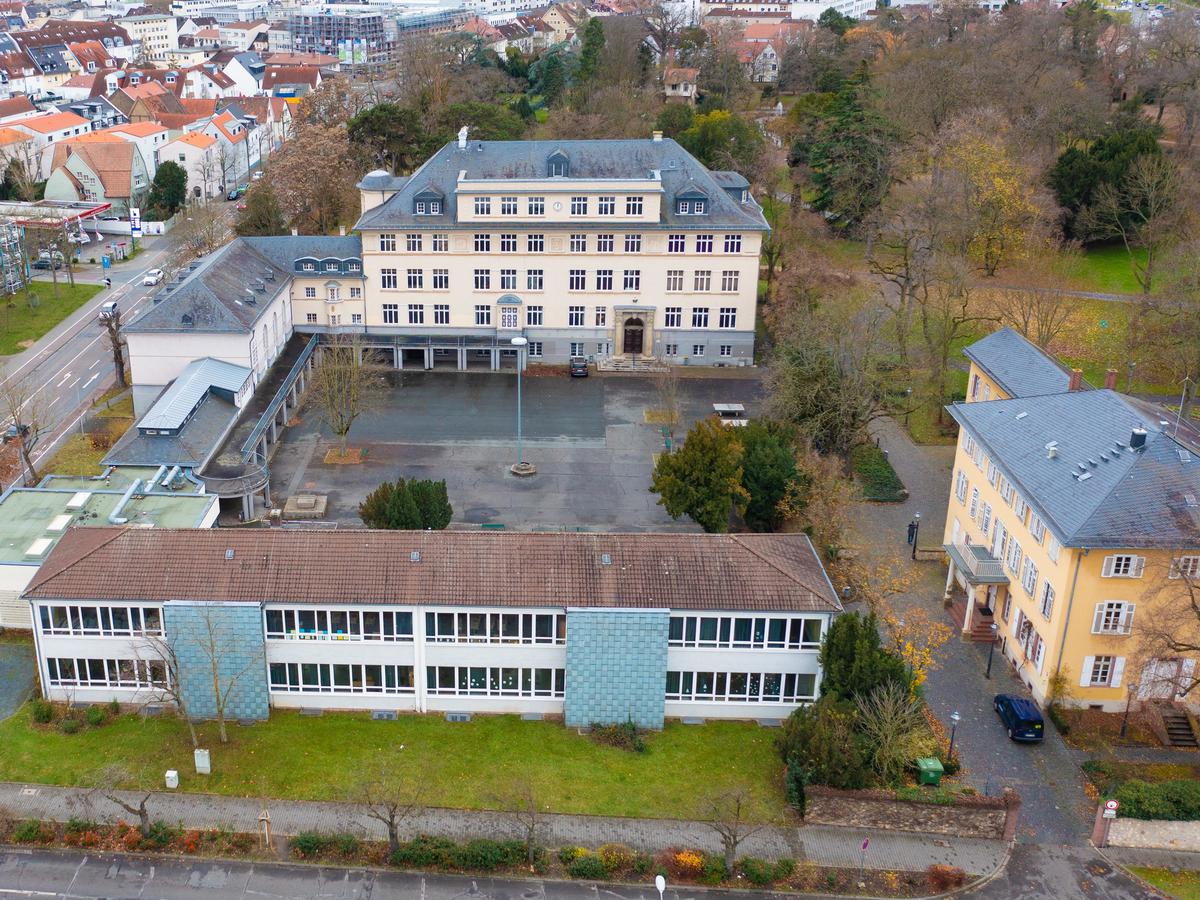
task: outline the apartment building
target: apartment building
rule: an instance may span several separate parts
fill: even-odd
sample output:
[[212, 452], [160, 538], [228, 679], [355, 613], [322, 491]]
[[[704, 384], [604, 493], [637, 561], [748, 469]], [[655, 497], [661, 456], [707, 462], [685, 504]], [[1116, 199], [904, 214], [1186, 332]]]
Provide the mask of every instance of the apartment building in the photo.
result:
[[222, 678], [244, 671], [231, 690], [230, 716], [264, 719], [272, 707], [462, 713], [516, 713], [562, 716], [569, 727], [631, 720], [643, 727], [660, 728], [665, 717], [781, 719], [819, 694], [819, 643], [841, 605], [805, 535], [762, 535], [404, 532], [196, 531], [96, 527], [70, 530], [59, 542], [23, 595], [31, 606], [43, 695], [56, 701], [145, 703], [166, 698], [160, 685], [172, 679], [198, 719], [214, 716], [212, 662], [198, 634], [216, 635]]
[[147, 13], [121, 18], [120, 23], [135, 41], [139, 42], [142, 56], [149, 58], [153, 57], [160, 58], [179, 48], [178, 19], [172, 14]]
[[1157, 619], [1168, 621], [1187, 599], [1187, 583], [1200, 572], [1200, 470], [1195, 432], [1163, 418], [1163, 410], [1115, 392], [1116, 372], [1110, 369], [1105, 389], [1094, 389], [1011, 329], [1002, 329], [965, 349], [970, 366], [967, 400], [947, 408], [961, 429], [954, 464], [944, 543], [949, 560], [945, 599], [963, 591], [962, 634], [989, 641], [995, 633], [1000, 651], [1040, 702], [1046, 702], [1052, 677], [1061, 672], [1071, 686], [1065, 702], [1117, 712], [1131, 700], [1177, 700], [1190, 688], [1195, 658], [1149, 656], [1141, 633]]
[[356, 326], [401, 366], [465, 368], [481, 359], [495, 369], [515, 354], [511, 339], [524, 336], [529, 362], [559, 362], [582, 355], [597, 361], [654, 357], [679, 365], [744, 365], [753, 360], [758, 261], [762, 236], [769, 229], [744, 177], [732, 172], [710, 172], [674, 141], [657, 135], [648, 140], [479, 142], [461, 135], [407, 178], [372, 171], [360, 184], [363, 213], [355, 228], [362, 238], [361, 270], [352, 286], [328, 281], [318, 260], [303, 261], [293, 281], [294, 320], [300, 330], [327, 331]]

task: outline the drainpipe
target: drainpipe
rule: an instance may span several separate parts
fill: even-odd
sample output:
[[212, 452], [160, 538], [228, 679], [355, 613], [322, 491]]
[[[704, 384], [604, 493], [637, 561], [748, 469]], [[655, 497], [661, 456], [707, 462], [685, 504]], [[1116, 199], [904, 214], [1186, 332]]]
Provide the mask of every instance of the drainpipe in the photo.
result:
[[161, 484], [169, 489], [170, 485], [180, 473], [181, 467], [177, 465], [173, 468], [170, 471], [162, 480]]
[[1090, 553], [1090, 548], [1081, 548], [1082, 552], [1077, 557], [1069, 595], [1067, 608], [1062, 630], [1062, 637], [1054, 674], [1059, 675], [1061, 671], [1066, 642], [1067, 632], [1070, 623], [1073, 604], [1082, 559]]
[[93, 476], [91, 480], [104, 480], [108, 478], [116, 467], [114, 466], [108, 466], [101, 475]]
[[160, 465], [152, 478], [147, 480], [147, 485], [148, 489], [152, 489], [159, 481], [167, 471], [169, 467], [165, 465]]
[[108, 517], [108, 523], [115, 525], [122, 525], [127, 523], [128, 519], [119, 515], [131, 499], [141, 482], [140, 480], [135, 480], [130, 486], [120, 500]]

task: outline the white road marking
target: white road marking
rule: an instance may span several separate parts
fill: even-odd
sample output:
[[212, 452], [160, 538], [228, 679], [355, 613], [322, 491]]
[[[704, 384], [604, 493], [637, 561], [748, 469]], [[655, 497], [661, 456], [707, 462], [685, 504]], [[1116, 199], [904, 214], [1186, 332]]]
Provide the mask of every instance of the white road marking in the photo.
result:
[[57, 386], [60, 387], [70, 378], [72, 372], [68, 371], [64, 374], [62, 379]]
[[100, 359], [96, 359], [89, 367], [89, 371], [97, 366], [101, 361]]
[[83, 389], [86, 389], [89, 385], [100, 377], [99, 373], [97, 373], [92, 375], [90, 379], [83, 385]]

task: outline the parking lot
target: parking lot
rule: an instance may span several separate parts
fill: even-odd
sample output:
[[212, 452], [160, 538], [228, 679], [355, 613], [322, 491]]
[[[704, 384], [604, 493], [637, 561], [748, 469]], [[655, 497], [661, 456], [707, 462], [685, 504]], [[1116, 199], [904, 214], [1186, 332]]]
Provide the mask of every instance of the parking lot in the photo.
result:
[[[660, 405], [653, 376], [610, 375], [576, 379], [552, 375], [523, 378], [524, 459], [536, 465], [539, 474], [523, 480], [507, 470], [516, 459], [516, 379], [513, 373], [399, 372], [383, 404], [355, 421], [347, 444], [368, 451], [360, 465], [329, 465], [322, 460], [335, 441], [315, 408], [302, 407], [299, 423], [287, 429], [271, 462], [273, 503], [278, 507], [294, 493], [318, 493], [328, 496], [327, 520], [358, 526], [357, 505], [377, 484], [400, 476], [446, 480], [456, 523], [501, 525], [524, 530], [696, 530], [689, 520], [671, 521], [648, 488], [655, 455], [664, 446], [659, 427], [646, 422], [646, 410]], [[754, 416], [761, 390], [756, 371], [727, 369], [720, 374], [682, 377], [678, 381], [685, 431], [695, 420], [711, 413], [713, 402], [743, 403]]]

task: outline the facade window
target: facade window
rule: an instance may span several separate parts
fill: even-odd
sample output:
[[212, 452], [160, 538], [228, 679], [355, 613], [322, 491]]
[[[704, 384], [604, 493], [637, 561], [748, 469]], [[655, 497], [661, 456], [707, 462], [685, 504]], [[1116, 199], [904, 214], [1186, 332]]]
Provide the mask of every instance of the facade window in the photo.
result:
[[575, 357], [581, 357], [585, 354], [583, 342], [570, 342], [570, 356]]
[[736, 308], [730, 307], [721, 307], [719, 314], [719, 327], [732, 329], [736, 327], [736, 320], [737, 312]]
[[162, 616], [160, 607], [151, 607], [48, 605], [39, 607], [39, 622], [42, 633], [55, 635], [74, 636], [137, 636], [162, 634]]
[[517, 252], [517, 234], [500, 234], [500, 251], [503, 253], [513, 253]]
[[1030, 597], [1035, 597], [1038, 575], [1038, 569], [1031, 559], [1026, 557], [1022, 571], [1021, 579], [1023, 588]]
[[626, 253], [637, 253], [641, 252], [642, 246], [642, 234], [626, 234], [624, 240], [624, 249]]
[[610, 253], [614, 252], [615, 246], [615, 236], [612, 234], [597, 234], [596, 252], [601, 253]]
[[403, 695], [415, 693], [414, 668], [410, 665], [299, 663], [270, 663], [269, 668], [269, 690], [278, 693], [375, 694]]
[[[1022, 549], [1017, 541], [1011, 540], [1008, 545], [1007, 558], [1007, 565], [1011, 573], [1015, 576], [1019, 576], [1023, 553]], [[997, 529], [1001, 527], [998, 519], [997, 521]]]
[[474, 290], [490, 290], [490, 269], [474, 269]]
[[665, 354], [670, 357], [674, 357], [678, 356], [678, 344], [674, 343], [668, 343], [664, 345]]
[[304, 262], [301, 267], [303, 271], [312, 272], [316, 269], [315, 263], [309, 262]]
[[394, 303], [386, 303], [382, 305], [383, 323], [386, 325], [395, 325], [399, 323], [399, 314], [398, 316], [399, 305]]
[[545, 197], [529, 197], [527, 200], [527, 213], [531, 216], [542, 216], [545, 212]]
[[692, 344], [692, 356], [698, 358], [703, 358], [705, 351], [705, 344]]
[[407, 285], [408, 289], [423, 289], [423, 269], [407, 269]]
[[585, 290], [586, 272], [582, 269], [571, 269], [569, 272], [569, 290], [576, 291], [580, 291]]
[[545, 244], [545, 239], [544, 234], [529, 234], [527, 237], [527, 252], [532, 253], [540, 253], [544, 252]]
[[696, 270], [694, 274], [694, 292], [708, 292], [711, 288], [711, 271], [707, 270]]
[[315, 286], [309, 286], [304, 288], [304, 295], [305, 299], [315, 299], [317, 295]]
[[1046, 527], [1044, 522], [1035, 512], [1030, 515], [1029, 530], [1033, 538], [1038, 544], [1042, 544], [1046, 531]]
[[671, 328], [677, 328], [681, 327], [682, 319], [682, 307], [665, 307], [664, 327]]
[[1110, 686], [1114, 664], [1114, 656], [1093, 656], [1089, 673], [1088, 684], [1094, 687], [1098, 686], [1105, 687]]
[[721, 290], [724, 292], [737, 292], [739, 284], [739, 272], [736, 270], [722, 270]]
[[415, 205], [415, 215], [440, 215], [441, 211], [441, 200], [433, 200], [431, 201], [417, 201]]
[[500, 209], [501, 215], [508, 216], [513, 216], [517, 215], [518, 198], [514, 196], [502, 196], [500, 202]]
[[317, 313], [306, 313], [306, 324], [317, 324]]
[[397, 238], [396, 234], [384, 233], [379, 234], [379, 250], [382, 252], [395, 252], [397, 245]]
[[526, 308], [527, 315], [526, 320], [527, 326], [542, 326], [544, 323], [544, 311], [542, 305], [533, 305]]
[[408, 324], [413, 325], [424, 325], [424, 306], [421, 304], [409, 304], [407, 309], [408, 315]]
[[434, 325], [448, 325], [450, 320], [450, 309], [449, 304], [434, 304]]
[[1049, 620], [1052, 616], [1055, 598], [1055, 592], [1048, 578], [1043, 584], [1040, 600], [1040, 610], [1043, 617]]
[[305, 606], [292, 608], [269, 608], [264, 610], [265, 636], [270, 640], [374, 641], [395, 642], [411, 642], [413, 638], [413, 615], [411, 611], [364, 609], [313, 608]]
[[709, 321], [709, 312], [708, 308], [698, 307], [692, 309], [692, 328], [707, 328]]
[[449, 269], [432, 269], [432, 288], [435, 290], [449, 290]]
[[739, 234], [728, 234], [724, 236], [724, 252], [728, 254], [736, 253], [740, 253], [742, 248], [742, 236]]
[[982, 512], [981, 531], [985, 536], [989, 533], [992, 515], [992, 504], [984, 502]]
[[381, 289], [394, 289], [398, 288], [398, 270], [393, 268], [385, 268], [381, 270]]
[[587, 234], [570, 234], [569, 247], [571, 253], [581, 253], [586, 252], [587, 246]]
[[425, 612], [426, 640], [437, 643], [509, 644], [566, 644], [566, 616], [562, 614], [538, 613], [490, 613], [479, 611], [454, 612]]
[[517, 269], [501, 269], [499, 276], [499, 289], [512, 291], [517, 289]]
[[823, 619], [794, 617], [680, 616], [672, 615], [669, 622], [668, 643], [670, 647], [717, 649], [819, 650], [823, 631]]
[[568, 326], [579, 327], [584, 326], [585, 307], [581, 306], [570, 306], [568, 310]]
[[514, 305], [506, 305], [501, 307], [500, 312], [500, 327], [506, 329], [514, 329], [518, 327], [519, 317], [519, 309]]
[[491, 197], [474, 197], [474, 214], [477, 216], [485, 216], [491, 214]]
[[351, 324], [359, 325], [363, 324], [363, 315], [360, 313], [351, 313]]
[[542, 291], [544, 288], [544, 270], [540, 269], [531, 269], [527, 271], [527, 290], [532, 291]]
[[595, 307], [595, 327], [601, 327], [606, 325], [606, 314], [607, 308], [603, 306]]
[[1127, 635], [1131, 633], [1135, 608], [1135, 604], [1121, 601], [1108, 601], [1096, 604], [1093, 620], [1092, 633], [1099, 634]]
[[1050, 535], [1047, 544], [1047, 554], [1053, 562], [1057, 562], [1059, 558], [1061, 550], [1061, 545], [1052, 533]]
[[478, 304], [474, 306], [474, 321], [476, 326], [491, 326], [491, 306]]
[[91, 687], [116, 687], [139, 688], [164, 687], [168, 684], [167, 670], [165, 662], [157, 660], [98, 658], [71, 658], [51, 657], [46, 659], [48, 683], [52, 686]]
[[427, 666], [426, 671], [426, 692], [431, 695], [499, 697], [563, 697], [565, 692], [565, 669], [559, 669], [468, 666]]
[[432, 235], [432, 252], [448, 252], [449, 248], [448, 234], [440, 233], [436, 233]]
[[685, 235], [681, 234], [669, 234], [667, 244], [667, 253], [685, 253]]
[[666, 290], [669, 292], [681, 292], [683, 289], [683, 270], [668, 270], [666, 280]]
[[642, 196], [630, 196], [626, 198], [626, 216], [641, 216], [643, 213], [644, 204]]
[[406, 235], [406, 250], [409, 252], [420, 252], [423, 248], [423, 235], [419, 233]]
[[543, 343], [540, 341], [530, 341], [527, 346], [528, 353], [529, 357], [541, 358], [543, 355]]
[[695, 253], [713, 253], [713, 235], [709, 234], [700, 234], [696, 236], [696, 242]]
[[1145, 559], [1134, 555], [1120, 554], [1104, 557], [1101, 575], [1107, 577], [1140, 578], [1143, 572]]
[[980, 494], [978, 488], [971, 488], [971, 498], [968, 510], [968, 515], [972, 520], [976, 519], [978, 511]]
[[351, 299], [362, 299], [362, 287], [349, 287], [349, 295]]
[[610, 216], [615, 215], [616, 204], [616, 200], [615, 196], [600, 196], [598, 199], [598, 215], [605, 216]]
[[666, 675], [665, 698], [672, 701], [766, 703], [799, 703], [814, 700], [816, 695], [816, 674], [740, 672], [702, 672], [669, 670]]
[[584, 196], [572, 196], [570, 202], [570, 215], [588, 215], [588, 197]]
[[640, 270], [627, 270], [624, 271], [623, 287], [625, 291], [635, 291], [640, 290]]
[[964, 472], [960, 469], [956, 475], [955, 486], [955, 495], [961, 505], [965, 503], [968, 486], [968, 481]]
[[1200, 576], [1200, 556], [1194, 555], [1176, 557], [1172, 560], [1169, 572], [1169, 577], [1173, 579], [1183, 578], [1191, 580]]
[[727, 344], [719, 345], [719, 356], [724, 357], [732, 357], [732, 345]]
[[484, 234], [476, 233], [474, 236], [474, 248], [475, 252], [490, 252], [491, 248], [491, 238], [490, 234]]
[[596, 271], [596, 291], [613, 291], [613, 270], [609, 269], [602, 269]]

